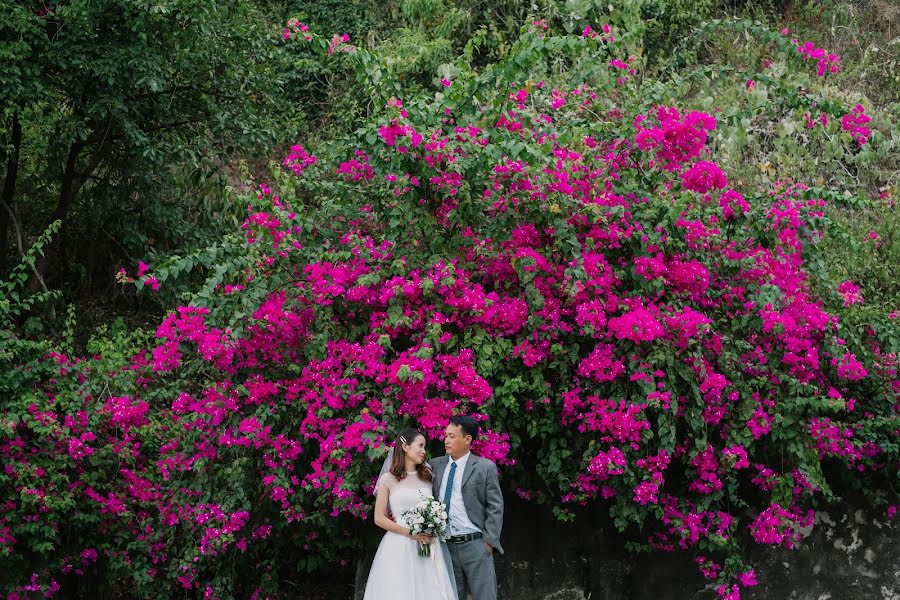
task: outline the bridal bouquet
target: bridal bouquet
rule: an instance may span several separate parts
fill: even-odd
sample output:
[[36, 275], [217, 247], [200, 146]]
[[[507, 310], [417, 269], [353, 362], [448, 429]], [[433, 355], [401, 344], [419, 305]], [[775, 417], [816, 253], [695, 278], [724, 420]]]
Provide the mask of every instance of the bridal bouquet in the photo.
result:
[[[440, 538], [445, 536], [448, 516], [445, 506], [442, 502], [432, 498], [425, 498], [412, 508], [402, 513], [403, 520], [409, 525], [412, 536], [423, 532]], [[419, 543], [418, 553], [420, 557], [429, 557], [431, 553], [431, 545]]]

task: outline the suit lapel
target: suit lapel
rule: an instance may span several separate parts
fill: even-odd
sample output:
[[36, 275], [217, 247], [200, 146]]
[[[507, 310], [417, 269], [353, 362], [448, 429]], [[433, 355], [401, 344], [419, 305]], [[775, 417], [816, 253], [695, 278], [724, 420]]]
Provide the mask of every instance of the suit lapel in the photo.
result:
[[471, 477], [475, 469], [477, 463], [479, 459], [476, 455], [470, 453], [465, 469], [461, 486], [461, 488], [465, 486], [468, 481]]
[[444, 470], [449, 460], [445, 455], [434, 459], [434, 469], [433, 494], [436, 499], [440, 493], [440, 488], [442, 483]]

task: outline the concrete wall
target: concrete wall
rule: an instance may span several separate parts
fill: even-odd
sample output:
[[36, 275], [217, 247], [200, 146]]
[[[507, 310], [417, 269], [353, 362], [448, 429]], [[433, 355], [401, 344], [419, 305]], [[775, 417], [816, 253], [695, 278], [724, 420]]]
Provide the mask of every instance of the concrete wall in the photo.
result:
[[[586, 515], [574, 525], [555, 523], [541, 508], [514, 502], [508, 505], [504, 537], [507, 554], [497, 562], [501, 598], [519, 600], [684, 600], [715, 597], [688, 556], [676, 554], [633, 555], [625, 552], [621, 538], [602, 516]], [[747, 600], [777, 599], [792, 600], [900, 600], [900, 527], [887, 523], [883, 515], [874, 516], [861, 509], [850, 508], [846, 512], [836, 509], [819, 513], [815, 527], [795, 550], [748, 545], [748, 556], [755, 567], [760, 584], [741, 594]]]
[[[503, 537], [506, 554], [496, 560], [500, 600], [682, 600], [711, 599], [717, 597], [699, 574], [690, 557], [682, 554], [630, 554], [625, 551], [622, 539], [600, 511], [581, 515], [575, 524], [560, 524], [542, 507], [507, 498]], [[776, 549], [750, 544], [747, 555], [756, 569], [759, 585], [741, 593], [744, 600], [900, 600], [900, 525], [887, 523], [884, 517], [851, 507], [820, 512], [815, 526], [796, 550]], [[370, 557], [357, 568], [357, 598], [361, 599]]]

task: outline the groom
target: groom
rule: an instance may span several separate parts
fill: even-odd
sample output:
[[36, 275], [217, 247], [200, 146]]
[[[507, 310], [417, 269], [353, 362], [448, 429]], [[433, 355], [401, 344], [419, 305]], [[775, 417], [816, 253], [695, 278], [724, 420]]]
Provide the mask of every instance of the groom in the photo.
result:
[[470, 446], [479, 433], [479, 425], [469, 416], [453, 416], [445, 431], [446, 456], [434, 458], [429, 463], [434, 474], [433, 485], [434, 496], [447, 504], [449, 518], [447, 543], [451, 558], [460, 600], [466, 600], [469, 592], [474, 600], [496, 600], [497, 588], [493, 552], [503, 553], [499, 539], [501, 531], [504, 506], [495, 463], [471, 453]]

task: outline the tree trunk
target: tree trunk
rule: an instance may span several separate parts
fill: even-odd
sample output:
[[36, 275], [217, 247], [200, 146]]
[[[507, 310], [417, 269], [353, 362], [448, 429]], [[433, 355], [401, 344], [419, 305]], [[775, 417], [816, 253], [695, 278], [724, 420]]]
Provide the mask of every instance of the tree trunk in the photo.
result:
[[[45, 278], [49, 262], [59, 249], [65, 228], [65, 223], [70, 209], [76, 197], [86, 182], [98, 168], [103, 161], [105, 156], [101, 151], [105, 142], [101, 140], [100, 144], [96, 147], [88, 165], [82, 173], [77, 172], [78, 160], [83, 150], [90, 147], [83, 142], [75, 142], [71, 145], [62, 176], [59, 199], [58, 203], [51, 216], [49, 224], [59, 220], [61, 225], [56, 237], [48, 247], [45, 255], [38, 258], [36, 262], [36, 268], [41, 277]], [[29, 289], [36, 283], [32, 281]]]
[[22, 135], [22, 130], [19, 115], [14, 114], [11, 129], [12, 150], [8, 158], [5, 178], [3, 188], [0, 194], [0, 275], [7, 271], [7, 249], [9, 229], [11, 222], [17, 176]]
[[82, 145], [76, 142], [71, 145], [62, 179], [58, 204], [50, 218], [51, 223], [57, 220], [64, 220], [77, 192], [77, 184], [76, 168], [79, 155], [82, 149]]
[[36, 277], [29, 279], [28, 288], [30, 292], [35, 293], [41, 288], [41, 280], [46, 281], [50, 263], [56, 255], [60, 244], [60, 238], [63, 234], [65, 220], [69, 209], [79, 189], [78, 180], [76, 173], [78, 158], [84, 146], [79, 142], [74, 142], [70, 147], [62, 177], [58, 203], [51, 216], [49, 224], [59, 220], [63, 222], [56, 236], [45, 249], [43, 255], [37, 257], [35, 264]]

